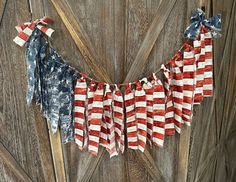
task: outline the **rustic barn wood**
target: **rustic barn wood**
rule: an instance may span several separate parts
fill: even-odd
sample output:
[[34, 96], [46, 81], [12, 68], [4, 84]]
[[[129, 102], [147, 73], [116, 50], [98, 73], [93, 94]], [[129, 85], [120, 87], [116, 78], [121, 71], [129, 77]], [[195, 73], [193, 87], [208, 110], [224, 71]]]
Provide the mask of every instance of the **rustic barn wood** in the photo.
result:
[[[234, 152], [236, 145], [236, 114], [236, 95], [234, 91], [236, 87], [235, 40], [235, 1], [230, 0], [209, 1], [211, 0], [182, 1], [172, 0], [168, 1], [158, 0], [130, 0], [122, 1], [114, 0], [110, 1], [74, 0], [44, 0], [40, 1], [32, 0], [15, 1], [11, 0], [0, 0], [0, 86], [0, 156], [0, 181], [61, 181], [190, 181], [233, 181], [236, 177], [236, 169]], [[223, 23], [222, 38], [214, 41], [214, 64], [215, 90], [214, 97], [205, 99], [201, 106], [195, 107], [193, 120], [191, 128], [184, 128], [181, 135], [166, 137], [164, 149], [147, 147], [145, 154], [127, 149], [124, 154], [111, 159], [105, 150], [101, 148], [96, 158], [86, 152], [80, 152], [74, 143], [62, 144], [59, 133], [52, 135], [42, 115], [38, 106], [27, 107], [25, 102], [26, 84], [26, 76], [24, 60], [24, 49], [17, 46], [11, 41], [16, 35], [14, 28], [16, 24], [36, 19], [46, 15], [56, 20], [53, 27], [56, 31], [49, 41], [61, 54], [70, 65], [83, 72], [91, 74], [99, 80], [119, 83], [136, 79], [158, 70], [163, 62], [167, 61], [183, 43], [182, 35], [184, 30], [189, 23], [189, 18], [193, 10], [200, 6], [205, 6], [207, 17], [222, 12]]]
[[2, 144], [1, 142], [0, 144], [0, 149], [1, 163], [3, 163], [12, 169], [14, 173], [17, 177], [19, 179], [23, 181], [25, 181], [30, 182], [31, 180], [29, 176], [27, 174], [17, 162], [9, 152]]

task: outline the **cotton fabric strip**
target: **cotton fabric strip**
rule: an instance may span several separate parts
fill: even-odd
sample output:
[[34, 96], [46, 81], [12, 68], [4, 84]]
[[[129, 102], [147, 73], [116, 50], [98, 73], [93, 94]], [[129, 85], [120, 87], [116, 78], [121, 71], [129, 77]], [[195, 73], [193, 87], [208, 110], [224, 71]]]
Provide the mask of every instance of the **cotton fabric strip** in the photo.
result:
[[165, 130], [165, 102], [166, 98], [165, 97], [165, 93], [164, 88], [162, 82], [158, 79], [154, 73], [153, 74], [152, 78], [153, 78], [152, 82], [153, 86], [153, 124], [152, 139], [153, 145], [161, 147], [163, 147], [164, 142]]

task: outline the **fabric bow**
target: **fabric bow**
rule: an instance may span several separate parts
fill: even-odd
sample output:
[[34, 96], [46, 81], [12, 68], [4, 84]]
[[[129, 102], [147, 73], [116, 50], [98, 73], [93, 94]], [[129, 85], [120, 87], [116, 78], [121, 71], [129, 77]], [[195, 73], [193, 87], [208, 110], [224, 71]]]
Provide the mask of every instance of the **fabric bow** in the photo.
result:
[[26, 22], [22, 24], [20, 24], [15, 27], [18, 32], [19, 32], [18, 36], [16, 36], [13, 40], [15, 43], [22, 47], [27, 41], [32, 34], [32, 33], [36, 27], [37, 28], [47, 35], [47, 36], [51, 37], [51, 34], [55, 31], [52, 29], [47, 27], [46, 25], [51, 24], [53, 24], [54, 21], [51, 19], [47, 17], [44, 17], [40, 19], [36, 19], [35, 21], [31, 22]]
[[191, 23], [187, 28], [184, 33], [184, 37], [186, 38], [195, 40], [199, 34], [200, 32], [201, 27], [204, 26], [208, 28], [211, 32], [213, 37], [216, 38], [220, 37], [222, 35], [218, 32], [221, 31], [221, 14], [219, 14], [215, 16], [208, 18], [210, 19], [205, 19], [205, 13], [200, 9], [198, 9], [192, 14], [191, 19]]

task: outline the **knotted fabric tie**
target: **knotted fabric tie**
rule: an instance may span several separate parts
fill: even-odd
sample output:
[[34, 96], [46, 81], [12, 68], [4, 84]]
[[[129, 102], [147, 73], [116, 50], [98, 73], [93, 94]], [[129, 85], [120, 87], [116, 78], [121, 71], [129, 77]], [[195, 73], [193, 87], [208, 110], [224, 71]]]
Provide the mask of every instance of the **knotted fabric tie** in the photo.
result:
[[44, 17], [40, 19], [36, 19], [35, 21], [31, 22], [26, 22], [22, 24], [20, 24], [15, 27], [16, 29], [19, 33], [13, 40], [15, 43], [22, 47], [27, 41], [32, 34], [35, 28], [37, 28], [44, 33], [49, 37], [51, 37], [51, 36], [54, 31], [53, 29], [47, 27], [48, 24], [53, 24], [53, 20], [47, 17]]
[[200, 32], [201, 27], [204, 26], [210, 30], [212, 34], [213, 37], [216, 38], [220, 37], [222, 35], [218, 32], [221, 31], [221, 14], [219, 14], [215, 16], [208, 18], [210, 19], [205, 19], [205, 13], [200, 9], [198, 9], [192, 14], [191, 19], [191, 23], [187, 28], [184, 33], [184, 37], [186, 38], [195, 40], [198, 36]]

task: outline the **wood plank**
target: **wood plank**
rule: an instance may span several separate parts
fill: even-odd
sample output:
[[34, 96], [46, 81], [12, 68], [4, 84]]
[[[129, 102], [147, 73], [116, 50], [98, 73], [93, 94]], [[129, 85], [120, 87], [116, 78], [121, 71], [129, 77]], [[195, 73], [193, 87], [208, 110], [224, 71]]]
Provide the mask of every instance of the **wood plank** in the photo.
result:
[[[49, 130], [49, 134], [51, 147], [53, 159], [54, 166], [56, 179], [57, 182], [65, 182], [66, 180], [66, 178], [64, 166], [64, 160], [63, 156], [61, 138], [60, 133], [58, 130], [54, 135], [51, 130], [50, 128]], [[49, 123], [48, 122], [48, 126], [51, 127]]]
[[[40, 134], [42, 128], [46, 129], [45, 128], [44, 124], [47, 123], [48, 134], [50, 134], [45, 138], [50, 141], [51, 153], [53, 161], [54, 167], [54, 171], [53, 172], [46, 160], [49, 158], [44, 154], [46, 153], [41, 153], [40, 157], [44, 165], [42, 166], [45, 174], [47, 175], [47, 180], [51, 180], [49, 181], [55, 180], [59, 182], [63, 182], [66, 181], [65, 172], [64, 161], [62, 149], [62, 146], [61, 137], [58, 129], [57, 134], [53, 134], [51, 131], [51, 127], [50, 123], [46, 122], [46, 119], [42, 118], [40, 111], [39, 113], [39, 108], [34, 106], [34, 110], [37, 117], [36, 117], [39, 121], [36, 122], [36, 130], [37, 134], [40, 138], [45, 137]], [[31, 15], [32, 15], [32, 20], [45, 16], [45, 8], [43, 2], [43, 1], [30, 0], [29, 2]], [[52, 174], [48, 176], [48, 172]], [[42, 145], [43, 140], [40, 140]], [[55, 172], [55, 176], [53, 175]]]
[[[107, 82], [111, 82], [107, 75], [108, 74], [104, 71], [103, 70], [103, 75], [101, 75], [101, 71], [97, 65], [96, 66], [96, 61], [95, 59], [84, 42], [86, 42], [80, 27], [79, 27], [69, 6], [65, 1], [62, 0], [58, 1], [52, 0], [51, 1], [56, 9], [61, 18], [71, 35], [75, 42], [85, 59], [89, 58], [87, 62], [89, 66], [93, 67], [93, 73], [98, 79], [103, 80]], [[144, 160], [144, 164], [145, 166], [151, 174], [152, 176], [154, 173], [158, 174], [160, 173], [153, 161], [150, 164], [150, 154], [146, 149], [144, 153], [144, 154], [140, 159]], [[93, 166], [98, 166], [98, 164], [101, 160], [99, 159], [104, 156], [103, 155], [99, 155], [97, 160], [90, 161]], [[86, 178], [86, 179], [90, 179], [91, 177], [89, 174]], [[153, 31], [148, 32], [153, 34]], [[159, 21], [159, 17], [157, 20]], [[91, 174], [92, 176], [92, 173], [88, 173]], [[162, 7], [161, 4], [160, 7]], [[100, 74], [95, 74], [98, 73]], [[95, 167], [94, 170], [96, 169]]]
[[91, 69], [91, 71], [95, 76], [96, 78], [106, 82], [110, 83], [111, 81], [107, 73], [104, 69], [99, 63], [99, 61], [96, 61], [95, 58], [97, 59], [96, 53], [91, 50], [93, 49], [87, 46], [91, 43], [87, 43], [89, 42], [84, 35], [86, 34], [78, 24], [70, 7], [66, 1], [64, 0], [51, 0], [54, 6], [68, 30], [80, 51], [88, 65]]
[[136, 154], [139, 159], [141, 163], [149, 173], [151, 176], [153, 181], [161, 181], [159, 182], [163, 181], [164, 182], [164, 178], [163, 175], [159, 169], [156, 165], [154, 160], [153, 159], [153, 158], [148, 150], [147, 149], [143, 152], [145, 153], [141, 153], [140, 151], [136, 151]]
[[[188, 166], [189, 160], [188, 161], [189, 155], [190, 138], [191, 128], [184, 126], [179, 137], [178, 154], [176, 157], [177, 159], [177, 170], [175, 174], [177, 182], [187, 181], [188, 170]], [[192, 10], [193, 12], [196, 8], [196, 6], [200, 7], [204, 6], [203, 1], [203, 0], [198, 1], [200, 2], [188, 2], [187, 5], [187, 9], [186, 18], [187, 22], [185, 22], [186, 24], [186, 28], [190, 23], [190, 18], [192, 14]]]
[[139, 50], [126, 77], [124, 81], [125, 83], [128, 82], [133, 81], [138, 78], [146, 63], [147, 63], [148, 57], [165, 23], [169, 15], [177, 0], [172, 0], [168, 1], [162, 1], [159, 6], [156, 14], [147, 32]]
[[[162, 16], [161, 9], [163, 12], [166, 11], [166, 8], [170, 8], [169, 13], [173, 7], [175, 3], [176, 2], [171, 2], [173, 3], [171, 9], [169, 5], [169, 7], [164, 7], [167, 6], [162, 4], [168, 3], [163, 1], [162, 1], [157, 8], [155, 15], [149, 28], [142, 43], [133, 63], [129, 72], [124, 82], [128, 82], [138, 78], [134, 76], [133, 78], [129, 76], [133, 69], [136, 75], [140, 75], [140, 69], [141, 71], [147, 62], [147, 59], [152, 48], [162, 29], [169, 14], [166, 12], [167, 13], [166, 17], [164, 17], [162, 24], [158, 24], [160, 20], [159, 18], [163, 18]], [[137, 151], [130, 151], [128, 156], [127, 154], [128, 159], [130, 156], [132, 161], [132, 157], [130, 155], [134, 152], [138, 158], [141, 162], [140, 163], [145, 166], [145, 168], [150, 175], [154, 178], [154, 180], [158, 177], [162, 179], [163, 181], [163, 177], [160, 171], [156, 165], [153, 159], [148, 150], [145, 150], [144, 155], [143, 153], [141, 158], [140, 153]], [[146, 25], [146, 23], [144, 22], [140, 22], [141, 30], [145, 30], [144, 25]], [[140, 4], [132, 11], [142, 11], [140, 8]], [[155, 27], [160, 25], [159, 29], [156, 30], [158, 31], [154, 31]], [[152, 39], [151, 42], [150, 47], [148, 48], [149, 45], [145, 44], [149, 44], [150, 40], [148, 39]], [[134, 17], [134, 20], [140, 18], [135, 16], [139, 16], [137, 15], [131, 15], [135, 17], [137, 18], [135, 19]], [[145, 59], [140, 57], [144, 56], [146, 60], [143, 60]], [[135, 34], [140, 33], [138, 32], [134, 32]], [[159, 174], [157, 176], [153, 175], [155, 174]], [[132, 163], [130, 165], [134, 166]], [[149, 49], [149, 50], [145, 50], [145, 49]], [[136, 43], [135, 46], [137, 45]], [[128, 166], [129, 168], [129, 163]]]
[[8, 0], [0, 0], [0, 27], [3, 19], [3, 17], [4, 13], [6, 9], [7, 1]]
[[100, 151], [94, 160], [90, 160], [89, 164], [87, 165], [86, 166], [87, 170], [86, 170], [85, 174], [81, 180], [81, 182], [89, 182], [92, 177], [94, 172], [100, 163], [102, 159], [105, 154], [105, 152], [107, 151], [104, 150]]
[[0, 160], [3, 160], [4, 163], [11, 168], [14, 173], [18, 178], [18, 179], [26, 182], [30, 182], [32, 181], [25, 171], [24, 170], [17, 162], [14, 158], [4, 146], [0, 141]]
[[[44, 142], [36, 132], [37, 125], [45, 126], [45, 121], [34, 116], [34, 107], [28, 107], [26, 104], [25, 97], [27, 85], [26, 82], [26, 69], [24, 59], [24, 54], [25, 50], [16, 45], [12, 40], [17, 34], [17, 30], [13, 27], [19, 23], [22, 23], [31, 19], [28, 6], [28, 0], [23, 1], [7, 1], [6, 11], [5, 11], [0, 29], [1, 40], [0, 41], [0, 53], [2, 58], [0, 62], [0, 84], [2, 87], [0, 94], [0, 121], [1, 135], [0, 139], [3, 144], [22, 168], [33, 181], [44, 181], [47, 179], [53, 182], [54, 176], [53, 165], [50, 153], [50, 147], [48, 137]], [[47, 137], [47, 129], [42, 127], [41, 126], [40, 135]], [[11, 21], [9, 21], [9, 17], [11, 17]], [[43, 169], [47, 167], [47, 171]], [[8, 175], [8, 171], [6, 175]]]
[[191, 129], [189, 127], [183, 126], [182, 129], [179, 141], [178, 149], [177, 162], [177, 170], [175, 174], [176, 174], [176, 181], [179, 182], [187, 181], [188, 165], [189, 148], [190, 138], [190, 133]]

